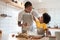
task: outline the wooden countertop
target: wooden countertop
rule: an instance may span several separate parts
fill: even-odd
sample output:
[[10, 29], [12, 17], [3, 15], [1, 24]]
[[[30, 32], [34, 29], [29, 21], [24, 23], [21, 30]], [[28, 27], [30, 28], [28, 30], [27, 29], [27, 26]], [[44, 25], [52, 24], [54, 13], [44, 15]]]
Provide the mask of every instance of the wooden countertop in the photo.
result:
[[49, 40], [49, 38], [54, 38], [55, 39], [57, 37], [44, 37], [40, 39], [29, 39], [31, 38], [27, 39], [23, 38], [19, 38], [16, 40]]

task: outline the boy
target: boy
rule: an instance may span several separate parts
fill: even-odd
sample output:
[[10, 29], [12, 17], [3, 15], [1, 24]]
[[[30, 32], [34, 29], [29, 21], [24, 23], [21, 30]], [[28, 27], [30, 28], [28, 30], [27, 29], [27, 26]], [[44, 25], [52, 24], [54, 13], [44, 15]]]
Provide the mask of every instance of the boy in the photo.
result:
[[42, 17], [41, 16], [40, 20], [36, 20], [34, 17], [34, 19], [36, 23], [38, 35], [39, 34], [45, 35], [44, 34], [46, 31], [46, 35], [51, 35], [50, 32], [49, 32], [46, 24], [48, 24], [51, 19], [51, 17], [46, 13], [44, 13]]

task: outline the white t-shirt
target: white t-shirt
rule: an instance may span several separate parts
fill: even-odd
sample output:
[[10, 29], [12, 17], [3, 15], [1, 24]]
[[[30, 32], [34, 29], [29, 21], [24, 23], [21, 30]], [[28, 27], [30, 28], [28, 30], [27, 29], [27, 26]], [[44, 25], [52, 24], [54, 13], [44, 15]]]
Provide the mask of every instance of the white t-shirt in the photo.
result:
[[[35, 30], [36, 30], [36, 25], [35, 22], [33, 21], [33, 24], [30, 26], [30, 29], [29, 29], [30, 31], [29, 31], [30, 33], [35, 32], [36, 33]], [[23, 14], [27, 13], [25, 11], [22, 11], [18, 14], [18, 21], [22, 21], [22, 16], [23, 16]], [[37, 11], [33, 11], [30, 13], [29, 14], [32, 14], [34, 17], [39, 18], [40, 16], [39, 13]], [[27, 14], [28, 14], [28, 13]]]
[[[35, 17], [39, 18], [40, 16], [40, 15], [37, 11], [33, 11], [30, 13], [28, 14], [31, 14]], [[23, 14], [27, 13], [25, 11], [21, 11], [18, 15], [18, 21], [21, 21], [21, 19], [23, 15]]]

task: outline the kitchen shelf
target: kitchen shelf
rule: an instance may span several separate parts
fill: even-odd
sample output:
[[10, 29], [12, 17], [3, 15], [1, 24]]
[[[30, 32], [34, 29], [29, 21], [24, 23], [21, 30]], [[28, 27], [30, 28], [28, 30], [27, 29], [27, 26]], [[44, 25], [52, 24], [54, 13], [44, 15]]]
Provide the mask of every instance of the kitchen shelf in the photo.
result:
[[4, 2], [5, 2], [5, 3], [13, 6], [18, 8], [22, 8], [23, 10], [24, 6], [23, 7], [24, 4], [21, 5], [20, 1], [19, 3], [12, 2], [11, 0], [0, 0]]

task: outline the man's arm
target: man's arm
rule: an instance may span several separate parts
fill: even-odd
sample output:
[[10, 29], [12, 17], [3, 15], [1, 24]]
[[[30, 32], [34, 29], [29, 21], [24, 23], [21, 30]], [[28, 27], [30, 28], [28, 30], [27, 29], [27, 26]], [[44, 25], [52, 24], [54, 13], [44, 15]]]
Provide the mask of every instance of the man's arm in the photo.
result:
[[18, 26], [22, 26], [21, 20], [22, 16], [23, 13], [21, 11], [18, 15]]

